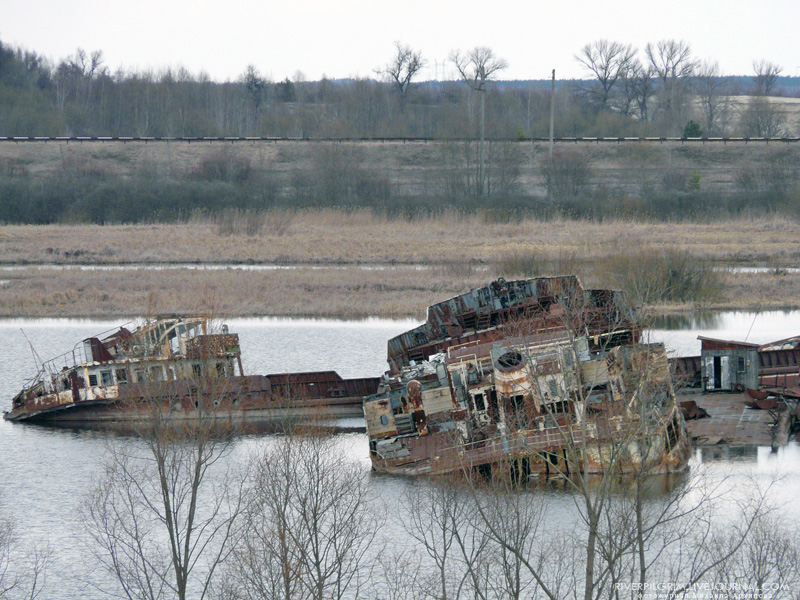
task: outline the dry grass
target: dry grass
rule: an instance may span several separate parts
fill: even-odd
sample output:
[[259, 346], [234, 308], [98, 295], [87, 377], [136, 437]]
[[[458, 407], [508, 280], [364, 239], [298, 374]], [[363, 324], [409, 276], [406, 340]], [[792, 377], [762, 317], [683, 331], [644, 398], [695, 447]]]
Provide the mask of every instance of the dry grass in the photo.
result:
[[116, 317], [167, 312], [210, 312], [227, 317], [261, 315], [360, 318], [370, 316], [423, 318], [428, 305], [482, 284], [489, 275], [478, 272], [469, 277], [449, 275], [445, 269], [432, 269], [423, 273], [413, 269], [365, 270], [357, 267], [331, 268], [300, 267], [295, 269], [263, 271], [249, 271], [228, 269], [211, 271], [178, 269], [174, 270], [87, 271], [30, 268], [2, 275], [8, 282], [0, 286], [0, 316], [61, 317]]
[[0, 226], [0, 262], [8, 264], [107, 263], [241, 262], [299, 264], [415, 263], [420, 264], [449, 264], [461, 262], [496, 263], [510, 256], [535, 255], [548, 262], [573, 257], [578, 261], [593, 260], [633, 249], [680, 250], [716, 262], [792, 266], [800, 263], [800, 224], [784, 217], [723, 220], [711, 223], [649, 223], [631, 220], [579, 221], [563, 219], [540, 221], [529, 219], [506, 223], [490, 223], [481, 215], [446, 214], [436, 218], [407, 221], [384, 219], [367, 210], [352, 212], [321, 210], [265, 217], [259, 231], [249, 231], [246, 224], [221, 231], [218, 219], [197, 219], [185, 224], [128, 225], [116, 226]]
[[[399, 266], [376, 270], [348, 267], [301, 267], [286, 270], [252, 271], [227, 269], [210, 271], [181, 269], [167, 270], [92, 271], [28, 268], [3, 274], [4, 283], [0, 283], [0, 316], [25, 317], [118, 317], [167, 312], [209, 311], [225, 317], [259, 315], [299, 317], [363, 318], [367, 316], [424, 318], [426, 306], [487, 283], [499, 275], [496, 271], [475, 266], [466, 271], [445, 266], [421, 270]], [[723, 274], [718, 296], [702, 303], [704, 308], [735, 309], [766, 309], [797, 308], [800, 295], [800, 274], [779, 275], [768, 273]], [[657, 312], [688, 311], [697, 305], [693, 302], [662, 302], [651, 307]], [[588, 287], [602, 282], [584, 281]]]
[[[178, 225], [96, 226], [0, 226], [0, 260], [7, 265], [125, 263], [283, 263], [298, 268], [270, 271], [169, 269], [165, 270], [86, 271], [30, 267], [0, 272], [0, 314], [7, 316], [77, 316], [112, 317], [158, 311], [212, 310], [223, 315], [317, 316], [355, 318], [369, 315], [423, 318], [426, 306], [501, 276], [510, 277], [578, 273], [587, 287], [626, 285], [611, 268], [637, 256], [681, 254], [718, 266], [730, 264], [788, 266], [800, 265], [800, 225], [784, 219], [727, 220], [714, 223], [645, 223], [633, 221], [521, 221], [510, 223], [489, 223], [479, 215], [452, 214], [421, 221], [387, 220], [368, 212], [317, 212], [265, 215], [250, 228], [248, 215], [238, 215], [227, 230], [215, 219], [198, 219]], [[719, 293], [704, 295], [705, 306], [722, 308], [797, 307], [800, 303], [800, 276], [768, 274], [725, 274]], [[689, 310], [695, 301], [686, 297], [683, 303], [659, 304], [660, 310]], [[358, 263], [383, 266], [376, 270], [360, 268]], [[425, 265], [418, 270], [406, 265]]]

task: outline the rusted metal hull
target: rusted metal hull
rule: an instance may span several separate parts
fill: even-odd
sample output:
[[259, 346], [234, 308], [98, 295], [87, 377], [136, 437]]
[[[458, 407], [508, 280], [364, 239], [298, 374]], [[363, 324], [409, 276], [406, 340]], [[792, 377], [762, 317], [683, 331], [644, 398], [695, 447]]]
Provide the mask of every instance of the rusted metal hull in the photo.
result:
[[623, 294], [610, 290], [584, 290], [576, 276], [566, 276], [495, 282], [429, 307], [426, 323], [388, 341], [389, 371], [377, 394], [365, 400], [364, 409], [372, 463], [376, 471], [409, 474], [443, 474], [461, 471], [511, 469], [519, 474], [569, 476], [570, 472], [674, 472], [687, 467], [691, 444], [676, 400], [664, 346], [638, 343], [640, 329]]
[[[370, 378], [346, 380], [339, 378], [339, 382], [361, 392], [354, 395], [325, 396], [319, 393], [310, 393], [307, 388], [293, 390], [272, 382], [268, 376], [243, 376], [215, 379], [202, 384], [192, 380], [97, 388], [91, 394], [80, 390], [76, 398], [71, 392], [45, 395], [34, 399], [4, 415], [5, 420], [16, 422], [36, 422], [71, 425], [106, 422], [132, 422], [146, 419], [154, 404], [164, 409], [171, 419], [182, 420], [198, 418], [201, 414], [197, 409], [201, 403], [215, 415], [244, 422], [315, 416], [340, 418], [363, 417], [362, 398], [377, 389], [379, 378]], [[320, 383], [331, 380], [329, 371], [320, 373], [284, 374], [280, 377], [285, 380], [301, 375], [307, 385], [314, 384], [313, 375], [319, 375]], [[326, 392], [324, 385], [317, 385], [318, 391]]]
[[138, 421], [146, 418], [156, 408], [162, 416], [177, 420], [193, 419], [210, 414], [242, 421], [289, 418], [316, 415], [323, 417], [362, 417], [362, 398], [376, 392], [380, 378], [343, 379], [334, 371], [243, 375], [238, 335], [222, 326], [222, 333], [210, 333], [207, 317], [169, 315], [145, 321], [131, 331], [123, 327], [109, 336], [86, 338], [70, 352], [41, 364], [39, 372], [12, 400], [12, 409], [3, 416], [8, 421], [34, 421], [61, 424]]
[[598, 474], [613, 470], [621, 474], [645, 471], [651, 474], [685, 471], [691, 452], [691, 444], [679, 411], [665, 421], [673, 424], [678, 430], [673, 434], [669, 433], [666, 425], [644, 436], [636, 432], [634, 427], [621, 421], [599, 435], [588, 428], [558, 427], [543, 431], [527, 430], [505, 435], [497, 435], [482, 441], [465, 444], [454, 442], [453, 436], [443, 433], [397, 441], [409, 451], [406, 457], [389, 459], [372, 454], [373, 469], [380, 472], [410, 475], [430, 474], [439, 475], [456, 472], [471, 472], [486, 466], [503, 469], [511, 467], [533, 476], [568, 476], [576, 470], [582, 473]]

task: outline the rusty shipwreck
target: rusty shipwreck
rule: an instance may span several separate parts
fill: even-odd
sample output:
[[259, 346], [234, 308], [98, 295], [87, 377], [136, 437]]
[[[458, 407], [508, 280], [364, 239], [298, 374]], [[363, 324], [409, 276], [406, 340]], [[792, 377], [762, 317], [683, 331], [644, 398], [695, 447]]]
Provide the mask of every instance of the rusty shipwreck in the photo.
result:
[[220, 333], [212, 333], [208, 317], [172, 316], [144, 320], [130, 330], [123, 326], [108, 335], [84, 339], [70, 352], [40, 364], [37, 373], [12, 400], [12, 409], [4, 414], [5, 420], [68, 424], [131, 421], [145, 419], [154, 407], [166, 412], [173, 419], [192, 419], [210, 413], [246, 422], [308, 416], [335, 417], [362, 417], [362, 398], [377, 391], [379, 378], [344, 379], [332, 371], [262, 375], [243, 374], [239, 336], [223, 326]]
[[572, 469], [589, 473], [609, 470], [661, 472], [681, 471], [689, 461], [690, 443], [674, 391], [666, 353], [662, 344], [640, 344], [640, 329], [623, 293], [607, 290], [585, 290], [575, 275], [511, 281], [500, 280], [429, 307], [426, 323], [388, 341], [388, 369], [376, 394], [365, 399], [364, 408], [372, 465], [377, 471], [410, 474], [440, 474], [458, 471], [488, 471], [500, 467], [527, 475], [568, 476]]

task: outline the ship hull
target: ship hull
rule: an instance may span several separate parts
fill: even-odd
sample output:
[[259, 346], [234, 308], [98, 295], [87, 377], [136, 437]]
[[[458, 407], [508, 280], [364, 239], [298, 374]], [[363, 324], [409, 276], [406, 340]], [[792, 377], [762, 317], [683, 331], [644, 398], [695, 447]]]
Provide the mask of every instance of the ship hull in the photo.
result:
[[606, 430], [606, 434], [596, 435], [598, 428], [556, 428], [548, 430], [525, 430], [503, 435], [497, 435], [478, 442], [464, 443], [445, 432], [419, 437], [399, 438], [391, 451], [383, 455], [373, 451], [371, 455], [373, 469], [379, 472], [409, 475], [442, 475], [461, 472], [466, 473], [478, 471], [511, 470], [532, 477], [568, 477], [576, 471], [589, 474], [601, 474], [612, 470], [621, 474], [643, 472], [650, 474], [680, 472], [686, 469], [691, 455], [691, 443], [680, 411], [671, 414], [665, 426], [649, 433], [646, 437], [628, 427], [600, 428]]
[[[322, 373], [287, 374], [273, 377], [251, 376], [216, 378], [201, 382], [192, 380], [86, 388], [42, 395], [28, 399], [4, 415], [4, 419], [13, 422], [32, 422], [72, 426], [84, 424], [137, 422], [148, 419], [155, 409], [173, 421], [195, 420], [208, 415], [244, 423], [299, 418], [363, 418], [362, 398], [377, 389], [378, 378], [339, 379], [338, 396], [332, 397], [322, 383], [331, 380], [330, 372]], [[302, 378], [303, 384], [292, 386], [272, 383], [277, 379]], [[342, 390], [352, 391], [350, 395], [342, 395]]]

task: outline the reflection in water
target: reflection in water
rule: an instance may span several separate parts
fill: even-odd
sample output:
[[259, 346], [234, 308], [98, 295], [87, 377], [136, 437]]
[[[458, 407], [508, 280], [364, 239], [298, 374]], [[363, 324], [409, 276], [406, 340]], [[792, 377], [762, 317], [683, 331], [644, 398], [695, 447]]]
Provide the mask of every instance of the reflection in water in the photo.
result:
[[721, 312], [707, 311], [688, 314], [673, 314], [657, 316], [653, 320], [652, 327], [656, 329], [677, 330], [717, 329], [722, 320], [722, 316]]
[[762, 344], [800, 334], [800, 310], [764, 312], [730, 311], [708, 312], [697, 315], [672, 315], [655, 319], [653, 327], [645, 333], [645, 338], [649, 341], [663, 342], [668, 351], [678, 356], [695, 356], [700, 354], [700, 343], [698, 336], [740, 341]]

